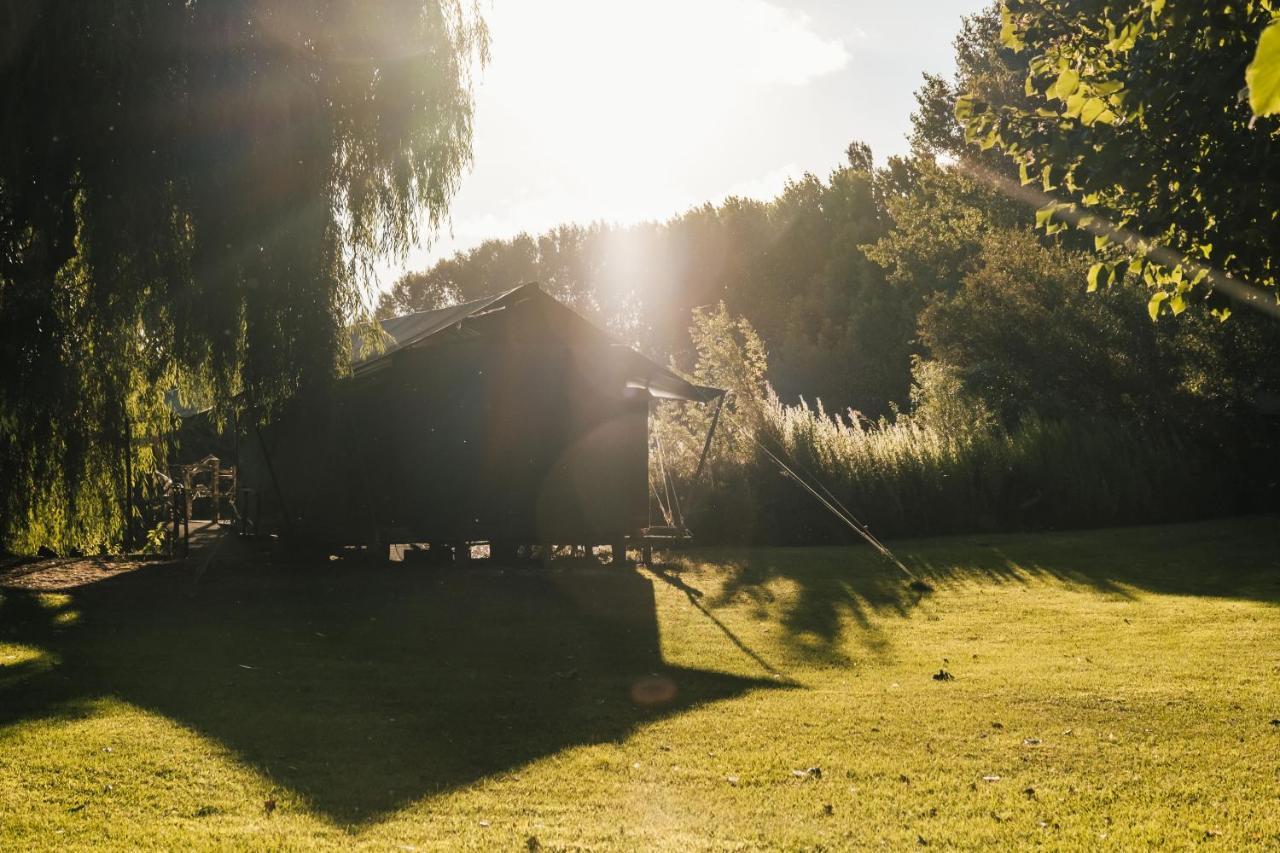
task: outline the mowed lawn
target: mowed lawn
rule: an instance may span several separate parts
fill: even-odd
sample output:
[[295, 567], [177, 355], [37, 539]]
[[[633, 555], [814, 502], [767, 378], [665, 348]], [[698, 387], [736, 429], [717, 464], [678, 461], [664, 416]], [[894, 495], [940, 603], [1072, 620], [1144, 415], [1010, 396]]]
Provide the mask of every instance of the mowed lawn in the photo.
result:
[[1280, 845], [1280, 518], [1264, 517], [1189, 525], [1035, 535], [981, 536], [891, 543], [935, 590], [921, 596], [867, 548], [705, 550], [672, 557], [658, 573], [565, 562], [547, 570], [403, 566], [375, 569], [322, 557], [303, 559], [227, 541], [205, 575], [195, 577], [195, 563], [148, 566], [60, 593], [0, 588], [0, 850], [111, 846], [121, 848], [616, 849], [815, 849], [1013, 846], [1114, 849], [1206, 845], [1226, 851]]

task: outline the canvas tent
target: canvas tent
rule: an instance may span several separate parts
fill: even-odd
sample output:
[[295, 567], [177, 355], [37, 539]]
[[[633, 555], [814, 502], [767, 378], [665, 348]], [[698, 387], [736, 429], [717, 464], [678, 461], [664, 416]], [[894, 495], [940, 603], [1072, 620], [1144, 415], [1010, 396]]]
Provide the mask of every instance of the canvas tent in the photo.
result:
[[359, 338], [353, 342], [352, 375], [323, 390], [303, 393], [270, 426], [252, 429], [240, 437], [240, 479], [249, 499], [241, 511], [266, 531], [329, 543], [445, 542], [612, 544], [640, 534], [648, 523], [648, 412], [653, 398], [709, 402], [724, 392], [692, 383], [614, 339], [532, 283], [493, 297], [382, 321], [381, 347]]

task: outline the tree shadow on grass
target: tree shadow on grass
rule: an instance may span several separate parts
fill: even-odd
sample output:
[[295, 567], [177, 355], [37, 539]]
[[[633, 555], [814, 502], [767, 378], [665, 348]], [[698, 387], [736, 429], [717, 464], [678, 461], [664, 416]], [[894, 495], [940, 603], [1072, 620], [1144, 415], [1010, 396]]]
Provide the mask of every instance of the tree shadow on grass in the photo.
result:
[[[68, 601], [10, 589], [0, 590], [0, 639], [38, 646], [55, 659], [0, 680], [0, 729], [25, 720], [83, 714], [97, 697], [113, 696], [169, 717], [224, 745], [337, 824], [357, 828], [425, 796], [456, 788], [574, 746], [619, 741], [650, 721], [759, 688], [779, 689], [779, 683], [665, 665], [661, 657], [652, 582], [633, 571], [609, 569], [357, 569], [260, 562], [249, 568], [217, 568], [193, 590], [188, 566], [150, 566], [72, 591]], [[244, 563], [224, 558], [218, 566]]]
[[[713, 609], [745, 602], [763, 616], [776, 612], [797, 648], [815, 658], [845, 660], [841, 647], [850, 636], [873, 655], [887, 652], [889, 639], [880, 626], [884, 618], [905, 617], [927, 597], [974, 584], [1029, 584], [1048, 580], [1118, 598], [1133, 598], [1145, 593], [1235, 598], [1280, 603], [1280, 520], [1272, 515], [1203, 523], [1025, 535], [986, 535], [890, 543], [913, 574], [932, 588], [932, 593], [912, 589], [912, 578], [867, 547], [804, 547], [706, 551], [682, 560], [683, 565], [706, 564], [722, 575], [722, 587], [707, 603]], [[790, 588], [788, 601], [779, 607], [775, 591], [779, 582]]]

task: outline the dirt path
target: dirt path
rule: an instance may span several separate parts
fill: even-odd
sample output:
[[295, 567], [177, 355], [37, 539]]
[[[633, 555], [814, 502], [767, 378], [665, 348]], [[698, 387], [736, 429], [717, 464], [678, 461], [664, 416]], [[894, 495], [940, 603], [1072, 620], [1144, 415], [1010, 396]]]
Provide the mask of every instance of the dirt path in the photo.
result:
[[6, 563], [0, 562], [0, 587], [41, 591], [64, 591], [96, 583], [140, 568], [167, 565], [179, 566], [188, 564], [199, 568], [207, 564], [207, 556], [224, 536], [231, 535], [228, 529], [216, 529], [210, 521], [192, 521], [190, 535], [190, 555], [180, 558], [133, 556], [82, 557], [65, 557], [26, 559], [19, 558]]

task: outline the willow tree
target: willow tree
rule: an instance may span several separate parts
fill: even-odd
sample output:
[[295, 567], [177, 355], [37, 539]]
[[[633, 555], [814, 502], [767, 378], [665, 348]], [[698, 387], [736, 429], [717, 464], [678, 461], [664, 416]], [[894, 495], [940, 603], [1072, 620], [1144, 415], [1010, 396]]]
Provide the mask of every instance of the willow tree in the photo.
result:
[[119, 539], [126, 472], [149, 465], [149, 439], [165, 426], [164, 392], [199, 385], [222, 405], [234, 398], [267, 412], [305, 385], [331, 379], [343, 363], [344, 329], [360, 311], [372, 264], [382, 255], [406, 251], [421, 230], [438, 226], [470, 157], [473, 101], [471, 71], [487, 58], [487, 32], [472, 0], [119, 0], [58, 4], [9, 0], [0, 5], [0, 448], [0, 543], [15, 548], [96, 546]]

